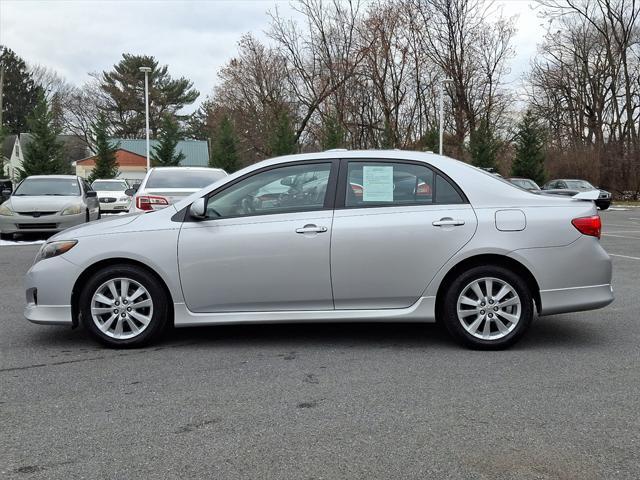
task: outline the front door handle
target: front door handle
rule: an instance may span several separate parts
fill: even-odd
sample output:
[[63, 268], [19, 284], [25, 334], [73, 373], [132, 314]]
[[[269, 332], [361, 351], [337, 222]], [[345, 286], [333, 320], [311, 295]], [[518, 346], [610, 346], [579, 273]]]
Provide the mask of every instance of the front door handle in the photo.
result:
[[327, 227], [323, 226], [317, 226], [313, 224], [308, 224], [304, 226], [304, 227], [296, 229], [296, 233], [300, 234], [311, 233], [323, 233], [327, 231]]
[[450, 217], [445, 217], [437, 221], [432, 222], [433, 227], [434, 226], [440, 227], [447, 226], [460, 226], [465, 224], [464, 220], [456, 219], [454, 219]]

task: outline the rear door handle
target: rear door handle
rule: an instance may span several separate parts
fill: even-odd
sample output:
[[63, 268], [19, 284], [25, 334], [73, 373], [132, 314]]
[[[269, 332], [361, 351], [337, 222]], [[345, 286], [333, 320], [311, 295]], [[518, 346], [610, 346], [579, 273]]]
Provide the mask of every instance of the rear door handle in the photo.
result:
[[445, 217], [437, 221], [432, 222], [432, 225], [435, 226], [439, 227], [446, 226], [460, 226], [465, 224], [464, 220], [456, 219], [454, 219], [450, 217]]
[[311, 233], [323, 233], [327, 231], [327, 227], [323, 226], [317, 226], [313, 224], [308, 224], [301, 228], [296, 228], [296, 233], [300, 234]]

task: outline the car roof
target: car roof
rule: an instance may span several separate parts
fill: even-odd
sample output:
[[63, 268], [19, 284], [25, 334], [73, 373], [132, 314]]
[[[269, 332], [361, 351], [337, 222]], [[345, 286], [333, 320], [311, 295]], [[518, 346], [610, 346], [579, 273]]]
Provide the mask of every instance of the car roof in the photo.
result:
[[149, 170], [193, 170], [212, 171], [210, 170], [224, 171], [224, 170], [220, 168], [204, 167], [181, 167], [175, 166], [177, 167], [153, 167]]
[[126, 180], [124, 179], [97, 179], [93, 181], [95, 182], [94, 183], [98, 181], [103, 182], [126, 182]]
[[29, 176], [25, 179], [33, 179], [31, 178], [37, 179], [42, 178], [63, 179], [78, 179], [78, 177], [74, 175], [31, 175], [33, 176]]

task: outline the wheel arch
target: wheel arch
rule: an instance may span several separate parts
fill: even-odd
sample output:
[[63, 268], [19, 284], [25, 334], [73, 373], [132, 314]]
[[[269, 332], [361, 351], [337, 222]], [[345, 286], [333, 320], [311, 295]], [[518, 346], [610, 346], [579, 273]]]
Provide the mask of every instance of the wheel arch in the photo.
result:
[[100, 260], [94, 263], [86, 268], [77, 278], [73, 286], [71, 297], [72, 327], [75, 328], [79, 325], [79, 306], [78, 304], [82, 288], [88, 279], [97, 272], [107, 267], [117, 265], [132, 265], [142, 269], [152, 275], [158, 280], [166, 295], [169, 308], [169, 322], [173, 326], [174, 316], [174, 308], [172, 295], [166, 283], [158, 273], [147, 265], [139, 261], [124, 257], [117, 257]]
[[446, 274], [441, 281], [437, 291], [435, 308], [436, 316], [440, 315], [441, 310], [445, 293], [455, 278], [461, 273], [473, 267], [490, 265], [503, 267], [513, 271], [523, 279], [529, 288], [537, 310], [540, 311], [541, 304], [539, 284], [529, 269], [522, 263], [508, 256], [493, 253], [491, 254], [480, 254], [469, 257], [462, 260], [451, 268]]

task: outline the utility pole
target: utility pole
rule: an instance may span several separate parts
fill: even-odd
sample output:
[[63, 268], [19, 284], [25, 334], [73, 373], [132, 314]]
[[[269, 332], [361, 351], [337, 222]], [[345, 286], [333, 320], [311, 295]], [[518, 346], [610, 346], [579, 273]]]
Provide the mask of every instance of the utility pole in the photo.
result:
[[2, 121], [3, 111], [3, 95], [4, 73], [4, 66], [0, 66], [0, 129], [1, 131], [3, 125]]
[[148, 74], [153, 70], [149, 67], [140, 67], [139, 70], [145, 74], [145, 103], [146, 137], [146, 167], [147, 173], [150, 169], [150, 151], [149, 128], [149, 110], [148, 87]]
[[443, 117], [444, 111], [443, 105], [444, 101], [443, 100], [443, 96], [444, 84], [452, 82], [453, 80], [449, 78], [444, 78], [439, 83], [439, 154], [442, 155], [443, 153]]

